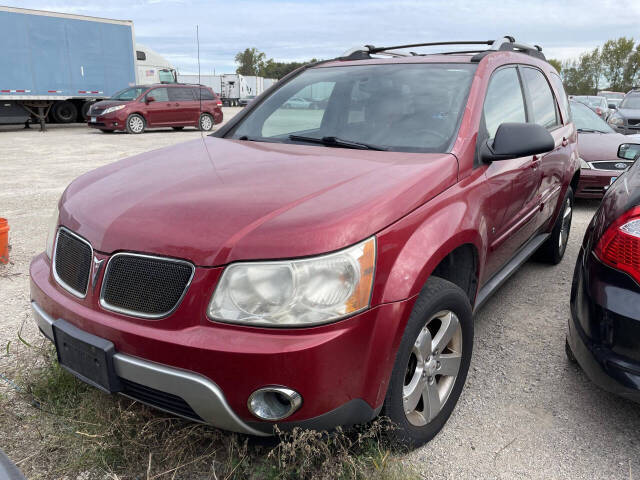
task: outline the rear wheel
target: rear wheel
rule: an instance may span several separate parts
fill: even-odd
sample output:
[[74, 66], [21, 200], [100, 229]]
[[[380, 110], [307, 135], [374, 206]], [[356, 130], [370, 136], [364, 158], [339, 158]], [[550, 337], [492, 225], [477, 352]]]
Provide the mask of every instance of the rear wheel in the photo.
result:
[[76, 106], [72, 102], [68, 101], [63, 101], [55, 104], [52, 110], [52, 115], [57, 123], [70, 123], [76, 121], [78, 110]]
[[540, 248], [536, 254], [538, 260], [554, 264], [558, 264], [562, 259], [566, 250], [571, 226], [574, 197], [572, 188], [569, 186], [562, 205], [561, 210], [550, 236]]
[[144, 132], [146, 126], [146, 122], [142, 116], [138, 114], [132, 114], [128, 116], [126, 123], [126, 129], [128, 133], [133, 134], [140, 134]]
[[471, 305], [467, 296], [460, 288], [452, 283], [437, 277], [431, 277], [422, 290], [409, 319], [398, 350], [382, 413], [393, 421], [397, 428], [392, 431], [392, 436], [402, 444], [411, 447], [422, 445], [432, 439], [442, 428], [451, 414], [462, 392], [471, 359], [473, 340], [473, 329]]
[[210, 114], [204, 113], [200, 115], [199, 122], [199, 129], [203, 131], [210, 131], [213, 127], [214, 123], [213, 118]]

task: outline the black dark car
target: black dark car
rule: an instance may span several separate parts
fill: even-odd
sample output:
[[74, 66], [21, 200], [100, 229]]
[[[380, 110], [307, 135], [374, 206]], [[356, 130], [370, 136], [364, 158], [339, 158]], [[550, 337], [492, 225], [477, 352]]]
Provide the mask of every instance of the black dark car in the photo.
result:
[[[567, 354], [570, 359], [577, 361], [592, 380], [604, 389], [636, 401], [640, 402], [640, 162], [636, 162], [628, 171], [619, 177], [607, 191], [600, 206], [587, 229], [575, 268], [571, 294], [571, 317], [567, 337]], [[626, 160], [634, 160], [640, 157], [640, 144], [621, 144], [617, 155]]]

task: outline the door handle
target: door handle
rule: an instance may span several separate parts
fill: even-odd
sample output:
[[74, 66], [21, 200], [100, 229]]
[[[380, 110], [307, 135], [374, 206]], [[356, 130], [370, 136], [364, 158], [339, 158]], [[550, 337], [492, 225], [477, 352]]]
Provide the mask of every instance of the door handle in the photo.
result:
[[562, 142], [562, 146], [565, 147], [568, 145], [568, 139], [565, 137], [563, 137]]

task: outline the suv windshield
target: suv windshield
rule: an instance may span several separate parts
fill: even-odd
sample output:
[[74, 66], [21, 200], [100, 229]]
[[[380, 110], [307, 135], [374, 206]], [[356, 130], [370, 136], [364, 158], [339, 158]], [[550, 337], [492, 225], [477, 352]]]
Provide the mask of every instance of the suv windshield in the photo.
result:
[[132, 87], [120, 91], [113, 95], [110, 99], [113, 100], [133, 100], [139, 97], [143, 92], [147, 90], [148, 87]]
[[606, 133], [614, 133], [613, 129], [589, 108], [583, 104], [578, 102], [572, 102], [571, 107], [572, 119], [578, 131], [583, 131], [588, 132], [592, 131]]
[[620, 104], [619, 107], [621, 109], [640, 109], [640, 95], [627, 95]]
[[573, 100], [577, 101], [586, 105], [589, 105], [593, 107], [601, 107], [606, 104], [606, 100], [604, 97], [596, 96], [573, 96]]
[[321, 67], [306, 70], [282, 86], [248, 114], [229, 134], [229, 138], [292, 143], [322, 144], [335, 147], [384, 149], [397, 151], [442, 152], [449, 150], [459, 124], [476, 66], [472, 64], [387, 64], [340, 67]]

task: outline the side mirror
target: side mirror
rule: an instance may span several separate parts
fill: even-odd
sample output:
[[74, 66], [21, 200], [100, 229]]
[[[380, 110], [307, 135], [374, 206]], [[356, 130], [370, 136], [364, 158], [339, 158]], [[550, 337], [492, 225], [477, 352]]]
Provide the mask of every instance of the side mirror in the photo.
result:
[[489, 140], [482, 146], [479, 153], [482, 161], [489, 162], [512, 159], [539, 154], [551, 151], [555, 148], [555, 143], [553, 138], [549, 132], [543, 127], [537, 124], [527, 123], [503, 123], [498, 128], [495, 137], [493, 141]]
[[640, 156], [640, 144], [625, 143], [619, 146], [617, 156], [622, 159], [627, 160], [637, 160]]
[[145, 99], [145, 103], [149, 104], [150, 103], [155, 101], [155, 98], [152, 96], [146, 96]]
[[609, 109], [616, 110], [617, 108], [616, 104], [612, 103], [609, 103], [608, 106]]

